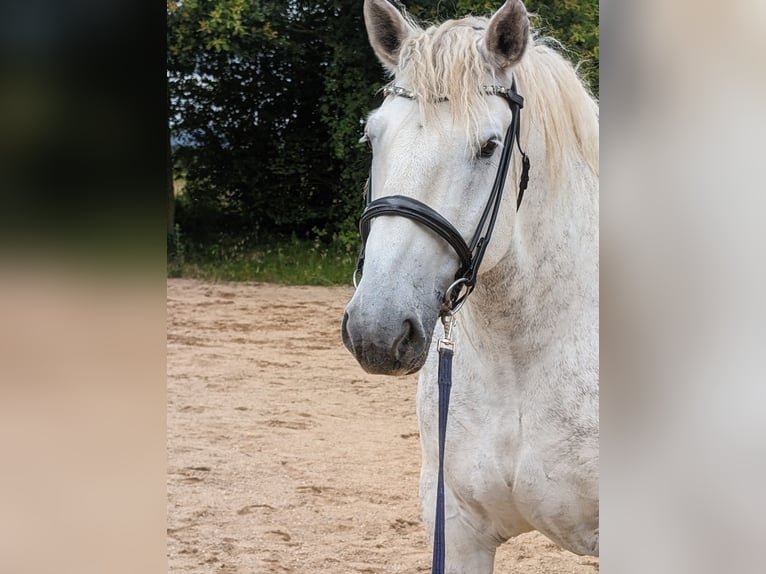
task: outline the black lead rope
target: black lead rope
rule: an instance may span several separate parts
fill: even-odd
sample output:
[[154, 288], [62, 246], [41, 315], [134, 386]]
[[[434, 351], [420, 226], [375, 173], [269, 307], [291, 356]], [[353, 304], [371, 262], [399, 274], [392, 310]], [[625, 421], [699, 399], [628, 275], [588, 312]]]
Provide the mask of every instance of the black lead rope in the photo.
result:
[[445, 524], [444, 475], [444, 458], [448, 412], [452, 382], [452, 361], [455, 345], [452, 335], [455, 319], [453, 315], [447, 315], [442, 318], [446, 335], [439, 340], [438, 349], [439, 356], [438, 377], [438, 427], [439, 457], [437, 491], [432, 562], [432, 574], [445, 574]]

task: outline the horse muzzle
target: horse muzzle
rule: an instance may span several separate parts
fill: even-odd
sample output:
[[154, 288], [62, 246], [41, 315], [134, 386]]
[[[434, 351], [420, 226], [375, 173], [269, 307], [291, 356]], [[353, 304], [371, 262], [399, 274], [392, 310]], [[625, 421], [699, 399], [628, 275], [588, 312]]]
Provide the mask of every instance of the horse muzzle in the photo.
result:
[[414, 315], [401, 318], [394, 317], [395, 313], [380, 317], [366, 312], [352, 301], [347, 308], [342, 321], [342, 339], [345, 346], [365, 371], [371, 374], [396, 375], [400, 376], [417, 372], [424, 364], [428, 353], [433, 327], [426, 329], [421, 320]]

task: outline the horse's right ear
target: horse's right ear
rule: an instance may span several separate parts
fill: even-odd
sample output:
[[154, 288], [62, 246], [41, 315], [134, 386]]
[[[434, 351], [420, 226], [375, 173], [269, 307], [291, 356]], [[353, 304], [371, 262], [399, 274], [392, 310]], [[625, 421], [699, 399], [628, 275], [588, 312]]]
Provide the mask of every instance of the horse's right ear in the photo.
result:
[[506, 0], [503, 6], [491, 17], [485, 37], [486, 46], [495, 63], [501, 70], [517, 63], [524, 54], [528, 42], [529, 32], [529, 17], [522, 0]]
[[409, 31], [409, 27], [401, 12], [386, 0], [364, 0], [364, 19], [370, 43], [376, 55], [381, 62], [389, 71], [393, 71], [398, 65], [399, 48]]

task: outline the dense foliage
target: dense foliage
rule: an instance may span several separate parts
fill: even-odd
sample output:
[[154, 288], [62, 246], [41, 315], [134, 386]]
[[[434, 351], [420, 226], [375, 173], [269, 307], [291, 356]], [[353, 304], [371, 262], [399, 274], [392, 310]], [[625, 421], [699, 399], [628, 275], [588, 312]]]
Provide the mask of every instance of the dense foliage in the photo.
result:
[[[228, 238], [251, 245], [292, 236], [300, 238], [335, 238], [348, 245], [355, 242], [355, 220], [362, 207], [362, 190], [369, 160], [366, 148], [358, 143], [365, 114], [377, 105], [384, 74], [367, 43], [360, 0], [168, 0], [168, 81], [174, 176], [183, 183], [171, 229], [181, 229], [186, 238], [200, 245]], [[532, 23], [570, 48], [573, 61], [586, 61], [582, 74], [598, 92], [598, 3], [594, 0], [527, 0], [528, 10], [538, 13]], [[499, 0], [414, 0], [406, 2], [408, 12], [422, 21], [436, 21], [471, 13], [485, 16], [499, 7]]]

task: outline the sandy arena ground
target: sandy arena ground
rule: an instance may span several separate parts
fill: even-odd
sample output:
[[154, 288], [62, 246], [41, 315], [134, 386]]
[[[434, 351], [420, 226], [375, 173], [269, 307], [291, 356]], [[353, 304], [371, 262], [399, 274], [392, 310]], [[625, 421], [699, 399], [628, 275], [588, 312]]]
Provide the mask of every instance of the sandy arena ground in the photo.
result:
[[[353, 288], [291, 287], [249, 283], [211, 283], [189, 280], [167, 280], [167, 349], [168, 549], [170, 573], [430, 573], [430, 550], [420, 517], [418, 500], [419, 440], [415, 409], [416, 376], [397, 378], [366, 375], [342, 346], [339, 328], [343, 309]], [[539, 534], [531, 533], [508, 542], [498, 550], [495, 573], [597, 573], [599, 560], [563, 551]]]

